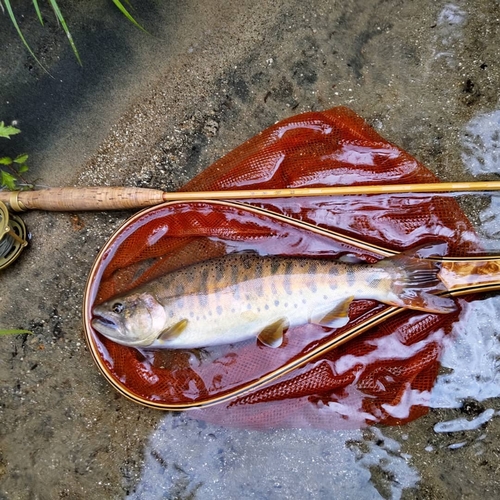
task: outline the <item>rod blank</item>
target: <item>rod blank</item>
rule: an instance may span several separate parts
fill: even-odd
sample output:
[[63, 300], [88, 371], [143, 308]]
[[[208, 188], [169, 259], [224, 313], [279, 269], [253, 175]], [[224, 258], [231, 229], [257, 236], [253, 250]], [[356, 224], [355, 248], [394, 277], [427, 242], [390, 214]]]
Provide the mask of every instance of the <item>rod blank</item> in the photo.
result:
[[168, 201], [217, 200], [258, 199], [293, 197], [392, 194], [485, 191], [500, 191], [500, 181], [477, 181], [475, 182], [457, 182], [401, 184], [344, 186], [305, 188], [262, 189], [250, 190], [175, 192], [165, 192], [158, 190], [145, 188], [123, 187], [51, 188], [42, 190], [14, 192], [0, 191], [0, 201], [10, 205], [12, 211], [22, 211], [32, 209], [58, 211], [118, 210], [140, 208], [156, 205]]

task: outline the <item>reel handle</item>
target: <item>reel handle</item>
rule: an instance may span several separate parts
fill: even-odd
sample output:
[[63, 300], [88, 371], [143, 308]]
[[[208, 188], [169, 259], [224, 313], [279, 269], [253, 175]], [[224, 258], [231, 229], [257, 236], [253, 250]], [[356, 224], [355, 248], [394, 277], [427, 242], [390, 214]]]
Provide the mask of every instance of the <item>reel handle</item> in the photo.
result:
[[163, 191], [145, 188], [125, 187], [95, 187], [81, 188], [63, 187], [32, 191], [0, 192], [0, 201], [9, 205], [12, 211], [19, 212], [34, 209], [53, 211], [86, 211], [90, 210], [98, 211], [128, 209], [152, 206], [162, 203], [164, 199]]

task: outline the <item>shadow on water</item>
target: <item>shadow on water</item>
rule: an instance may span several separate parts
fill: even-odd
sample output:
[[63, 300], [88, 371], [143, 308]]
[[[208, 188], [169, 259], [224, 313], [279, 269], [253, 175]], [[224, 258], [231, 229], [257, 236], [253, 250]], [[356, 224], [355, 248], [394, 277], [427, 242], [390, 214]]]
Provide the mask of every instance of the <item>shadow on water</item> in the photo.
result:
[[18, 44], [14, 51], [5, 51], [0, 57], [0, 75], [3, 81], [0, 91], [0, 119], [8, 123], [15, 121], [23, 133], [2, 144], [2, 149], [7, 155], [25, 151], [31, 154], [31, 172], [36, 175], [44, 162], [43, 153], [49, 154], [55, 143], [68, 144], [68, 148], [76, 143], [96, 144], [96, 135], [101, 137], [108, 131], [117, 111], [124, 107], [132, 94], [130, 90], [141, 84], [141, 71], [153, 55], [170, 50], [175, 44], [173, 37], [176, 16], [181, 6], [170, 1], [171, 7], [160, 6], [155, 1], [138, 2], [131, 12], [135, 19], [149, 31], [144, 33], [129, 22], [111, 2], [94, 2], [87, 9], [78, 2], [61, 6], [84, 66], [79, 65], [62, 29], [57, 24], [49, 8], [44, 11], [45, 27], [40, 26], [33, 7], [29, 5], [15, 11], [21, 27], [36, 56], [48, 70], [50, 74], [45, 73], [24, 48], [7, 16], [0, 16], [0, 27], [7, 32], [12, 44]]

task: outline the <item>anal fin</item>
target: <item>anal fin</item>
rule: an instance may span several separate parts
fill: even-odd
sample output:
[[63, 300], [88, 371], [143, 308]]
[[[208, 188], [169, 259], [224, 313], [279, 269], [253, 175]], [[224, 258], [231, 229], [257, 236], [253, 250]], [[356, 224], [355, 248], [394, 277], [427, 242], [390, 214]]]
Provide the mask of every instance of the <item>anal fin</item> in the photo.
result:
[[263, 344], [269, 347], [274, 348], [281, 346], [283, 341], [283, 337], [284, 331], [288, 328], [289, 324], [285, 318], [281, 318], [267, 326], [259, 333], [258, 338]]
[[310, 321], [311, 323], [332, 328], [339, 328], [345, 326], [349, 320], [349, 308], [351, 303], [354, 299], [354, 295], [337, 303], [332, 308], [330, 304], [315, 310], [311, 316]]

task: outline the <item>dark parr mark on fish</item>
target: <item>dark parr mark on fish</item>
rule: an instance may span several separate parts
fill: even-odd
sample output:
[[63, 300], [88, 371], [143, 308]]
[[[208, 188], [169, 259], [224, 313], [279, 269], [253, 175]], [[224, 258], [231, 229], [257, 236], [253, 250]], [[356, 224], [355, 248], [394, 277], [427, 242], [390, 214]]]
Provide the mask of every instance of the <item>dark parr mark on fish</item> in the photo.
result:
[[286, 263], [285, 268], [285, 273], [283, 282], [283, 286], [286, 293], [286, 294], [291, 295], [293, 293], [291, 285], [291, 275], [293, 271], [293, 267], [294, 267], [293, 263], [289, 261], [289, 262]]
[[291, 274], [293, 270], [294, 265], [292, 261], [287, 261], [285, 265], [285, 274]]
[[308, 279], [306, 285], [307, 283], [307, 287], [312, 293], [316, 293], [317, 291], [317, 287], [316, 283], [312, 280]]
[[277, 259], [272, 259], [270, 265], [271, 263], [271, 270], [270, 268], [271, 275], [272, 275], [276, 274], [279, 270], [281, 266], [281, 261]]
[[224, 270], [224, 266], [220, 263], [216, 265], [215, 269], [216, 273], [215, 276], [216, 282], [221, 282], [219, 281], [223, 280], [225, 274]]
[[207, 294], [205, 294], [201, 293], [203, 294], [198, 294], [198, 297], [199, 305], [204, 308], [208, 305], [208, 298]]
[[329, 275], [334, 276], [338, 276], [339, 274], [339, 270], [337, 265], [332, 265], [328, 271]]
[[219, 304], [216, 308], [216, 311], [218, 315], [222, 315], [223, 311], [222, 307]]
[[261, 260], [260, 259], [256, 261], [254, 272], [255, 274], [255, 278], [262, 278], [263, 274], [263, 265]]
[[243, 268], [246, 270], [250, 270], [254, 261], [254, 258], [250, 256], [245, 256], [242, 261]]
[[348, 286], [352, 286], [354, 285], [356, 281], [356, 277], [355, 272], [352, 266], [346, 266], [346, 278], [347, 284]]
[[208, 268], [204, 267], [201, 272], [200, 281], [200, 285], [199, 289], [200, 293], [204, 295], [205, 294], [207, 293], [208, 279], [209, 272]]
[[231, 283], [233, 284], [237, 284], [239, 281], [239, 270], [237, 265], [233, 264], [232, 266], [231, 264]]
[[207, 267], [204, 267], [201, 271], [200, 277], [199, 292], [197, 295], [200, 306], [204, 308], [208, 305], [208, 299], [207, 295], [208, 289], [208, 279], [209, 271]]
[[253, 274], [252, 278], [254, 278], [256, 287], [255, 292], [259, 298], [260, 297], [264, 296], [264, 283], [262, 279], [265, 274], [267, 275], [267, 270], [264, 266], [262, 259], [256, 259], [255, 261]]
[[317, 272], [317, 267], [318, 267], [316, 262], [311, 262], [309, 265], [308, 269], [308, 273], [311, 274], [316, 274]]
[[376, 288], [379, 286], [382, 280], [382, 279], [379, 274], [375, 273], [373, 273], [368, 276], [367, 280], [369, 283], [371, 287]]

